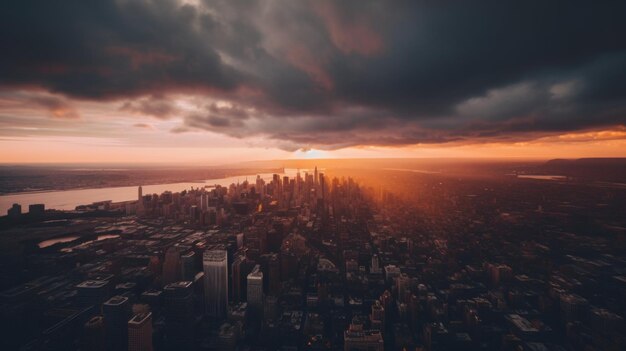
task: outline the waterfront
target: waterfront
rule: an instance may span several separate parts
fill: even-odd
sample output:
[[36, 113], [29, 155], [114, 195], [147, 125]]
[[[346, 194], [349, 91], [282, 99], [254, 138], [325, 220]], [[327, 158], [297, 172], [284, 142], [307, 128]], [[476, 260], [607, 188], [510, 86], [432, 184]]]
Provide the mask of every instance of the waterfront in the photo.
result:
[[[20, 204], [23, 212], [28, 212], [28, 205], [41, 203], [45, 205], [46, 209], [67, 210], [74, 210], [76, 206], [90, 204], [95, 202], [106, 201], [110, 200], [116, 202], [133, 200], [137, 198], [137, 186], [126, 186], [122, 187], [113, 187], [41, 192], [23, 193], [6, 195], [0, 196], [0, 213], [5, 214], [8, 209], [15, 203]], [[143, 194], [160, 194], [166, 191], [179, 192], [187, 189], [218, 185], [226, 187], [233, 183], [240, 183], [246, 180], [254, 184], [257, 174], [252, 174], [192, 182], [187, 182], [163, 184], [147, 185], [142, 186], [143, 190]], [[286, 169], [279, 175], [292, 177], [297, 173], [297, 169]], [[266, 181], [271, 180], [273, 173], [260, 173], [259, 175]], [[301, 169], [302, 173], [310, 170]]]

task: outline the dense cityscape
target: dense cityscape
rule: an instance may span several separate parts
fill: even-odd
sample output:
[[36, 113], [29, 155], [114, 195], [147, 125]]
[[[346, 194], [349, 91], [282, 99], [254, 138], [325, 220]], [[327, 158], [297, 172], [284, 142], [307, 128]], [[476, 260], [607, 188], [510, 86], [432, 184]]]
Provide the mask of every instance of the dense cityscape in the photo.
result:
[[105, 201], [77, 207], [76, 211], [51, 211], [33, 203], [25, 214], [16, 203], [4, 219], [18, 221], [6, 232], [48, 233], [48, 241], [22, 240], [6, 279], [11, 286], [0, 292], [0, 311], [4, 326], [3, 349], [36, 350], [500, 350], [622, 350], [625, 346], [623, 314], [626, 306], [626, 265], [624, 233], [624, 188], [605, 188], [539, 179], [500, 178], [500, 181], [396, 171], [364, 172], [338, 172], [333, 177], [317, 169], [298, 171], [294, 177], [275, 175], [267, 182], [261, 176], [225, 187], [208, 185], [174, 193], [144, 194], [140, 185], [136, 200], [120, 202]]

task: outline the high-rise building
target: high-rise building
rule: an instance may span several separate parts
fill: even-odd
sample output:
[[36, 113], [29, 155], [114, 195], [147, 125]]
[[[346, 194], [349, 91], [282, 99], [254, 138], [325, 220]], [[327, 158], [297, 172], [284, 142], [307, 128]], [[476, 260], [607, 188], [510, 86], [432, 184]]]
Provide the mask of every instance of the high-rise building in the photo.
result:
[[370, 322], [372, 329], [384, 330], [384, 324], [385, 310], [380, 301], [379, 300], [375, 300], [371, 307]]
[[[325, 177], [323, 173], [319, 173], [319, 191], [318, 198], [320, 198], [323, 200], [325, 200], [326, 190], [326, 182]], [[325, 206], [326, 206], [325, 202], [324, 205]]]
[[161, 290], [146, 290], [141, 294], [140, 299], [141, 302], [148, 305], [151, 311], [158, 315], [162, 309], [163, 293]]
[[234, 302], [241, 302], [243, 298], [242, 285], [244, 285], [242, 281], [242, 272], [243, 264], [246, 260], [244, 256], [236, 257], [231, 267], [232, 280], [232, 298]]
[[254, 266], [254, 261], [249, 259], [244, 256], [241, 256], [236, 258], [231, 266], [232, 282], [232, 294], [234, 302], [239, 302], [246, 301], [247, 291], [247, 276], [252, 270]]
[[256, 265], [253, 269], [251, 273], [247, 277], [247, 300], [248, 306], [250, 310], [250, 315], [256, 317], [260, 317], [263, 310], [263, 273], [260, 269], [260, 265]]
[[82, 349], [86, 350], [101, 351], [105, 351], [105, 339], [104, 320], [102, 316], [94, 316], [85, 323], [82, 338]]
[[163, 264], [163, 270], [162, 281], [163, 285], [171, 284], [180, 280], [181, 265], [180, 264], [180, 250], [176, 247], [170, 247], [166, 252]]
[[192, 281], [182, 281], [166, 285], [163, 290], [164, 300], [164, 311], [166, 328], [166, 337], [168, 349], [176, 349], [187, 350], [192, 349], [193, 343], [194, 310], [193, 291]]
[[348, 330], [344, 331], [344, 351], [359, 350], [384, 351], [384, 342], [382, 334], [379, 330], [363, 330], [363, 322], [359, 316], [355, 316], [352, 321]]
[[102, 310], [104, 318], [105, 334], [106, 338], [105, 342], [107, 350], [121, 350], [126, 348], [128, 344], [128, 333], [127, 322], [131, 313], [130, 305], [127, 297], [119, 296], [114, 296], [104, 303], [102, 307]]
[[81, 306], [95, 305], [99, 306], [101, 304], [108, 298], [109, 294], [110, 286], [108, 281], [104, 280], [88, 280], [81, 283], [76, 286], [77, 290], [77, 301]]
[[140, 313], [136, 315], [128, 321], [128, 351], [153, 351], [152, 338], [152, 315], [151, 311], [146, 313]]
[[399, 301], [404, 303], [408, 301], [409, 296], [407, 294], [409, 291], [410, 280], [409, 276], [405, 273], [401, 273], [396, 279], [396, 286], [398, 293], [398, 299]]
[[20, 204], [14, 203], [10, 209], [8, 209], [7, 214], [9, 217], [14, 218], [21, 216], [22, 212], [21, 213], [22, 209]]
[[180, 256], [181, 275], [181, 279], [185, 281], [193, 281], [194, 278], [197, 272], [196, 269], [196, 255], [194, 251], [190, 251]]
[[280, 262], [277, 254], [273, 254], [269, 256], [267, 263], [268, 283], [268, 294], [275, 296], [279, 296], [281, 288], [280, 265]]
[[205, 305], [207, 316], [220, 320], [226, 317], [228, 301], [228, 273], [227, 252], [224, 250], [217, 249], [215, 250], [208, 250], [203, 253], [203, 264], [205, 287]]
[[380, 267], [380, 263], [379, 260], [378, 255], [374, 254], [371, 259], [370, 273], [375, 274], [380, 274], [382, 271]]
[[263, 310], [264, 312], [264, 319], [267, 320], [275, 320], [279, 317], [278, 310], [278, 298], [274, 296], [268, 296], [265, 298]]

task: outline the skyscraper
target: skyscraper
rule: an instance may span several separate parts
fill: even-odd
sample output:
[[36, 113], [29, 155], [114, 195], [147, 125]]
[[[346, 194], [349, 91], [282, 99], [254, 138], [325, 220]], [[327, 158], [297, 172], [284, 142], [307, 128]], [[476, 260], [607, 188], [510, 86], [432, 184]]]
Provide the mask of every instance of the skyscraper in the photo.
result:
[[128, 351], [153, 351], [152, 340], [152, 315], [151, 311], [146, 313], [141, 313], [136, 315], [128, 321]]
[[263, 310], [263, 273], [260, 269], [260, 265], [255, 265], [252, 271], [247, 277], [247, 300], [250, 311], [250, 315], [254, 317], [260, 317], [261, 313]]
[[320, 193], [318, 194], [318, 198], [320, 198], [325, 199], [326, 189], [325, 178], [323, 173], [319, 173], [319, 187]]
[[105, 340], [104, 329], [104, 320], [102, 316], [94, 316], [89, 320], [85, 323], [82, 338], [82, 348], [86, 350], [100, 351], [104, 351]]
[[78, 295], [77, 298], [77, 302], [82, 306], [96, 305], [98, 306], [104, 302], [109, 295], [109, 281], [103, 280], [87, 280], [77, 285], [76, 287]]
[[197, 272], [196, 267], [196, 256], [194, 251], [190, 251], [180, 256], [181, 275], [181, 279], [187, 281], [193, 281], [194, 276]]
[[104, 317], [104, 321], [106, 341], [106, 350], [117, 350], [126, 349], [128, 342], [128, 330], [127, 323], [130, 316], [130, 305], [127, 297], [119, 296], [114, 296], [103, 304], [102, 309]]
[[245, 257], [239, 255], [234, 261], [231, 267], [232, 281], [232, 297], [234, 302], [240, 302], [242, 298], [242, 293], [241, 289], [243, 284], [242, 283], [241, 274], [242, 264], [245, 260]]
[[192, 348], [193, 342], [194, 311], [193, 292], [192, 281], [182, 281], [166, 285], [163, 291], [164, 299], [164, 311], [166, 326], [166, 333], [168, 349], [173, 349], [188, 350]]
[[207, 315], [218, 320], [222, 319], [226, 316], [228, 301], [228, 274], [227, 251], [219, 249], [217, 250], [208, 250], [203, 253], [203, 264], [205, 287], [205, 306]]
[[163, 274], [162, 278], [163, 282], [163, 285], [171, 284], [180, 280], [181, 271], [180, 258], [180, 250], [176, 247], [170, 247], [166, 252], [164, 261], [163, 266]]
[[138, 189], [138, 193], [137, 208], [137, 212], [138, 214], [142, 214], [144, 209], [143, 199], [142, 186], [139, 186]]
[[268, 287], [268, 294], [275, 296], [279, 296], [281, 287], [280, 270], [280, 262], [277, 254], [273, 254], [268, 257], [267, 265], [268, 281], [267, 283]]

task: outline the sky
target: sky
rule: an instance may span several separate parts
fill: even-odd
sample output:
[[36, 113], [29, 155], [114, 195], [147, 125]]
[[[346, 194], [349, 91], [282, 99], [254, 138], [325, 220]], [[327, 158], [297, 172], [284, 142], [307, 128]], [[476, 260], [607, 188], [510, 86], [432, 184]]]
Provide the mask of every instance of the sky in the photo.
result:
[[304, 158], [417, 157], [526, 158], [626, 157], [626, 2], [483, 1], [259, 0], [185, 0], [37, 1], [23, 0], [0, 3], [0, 163], [82, 162], [183, 163], [218, 164], [261, 159]]

